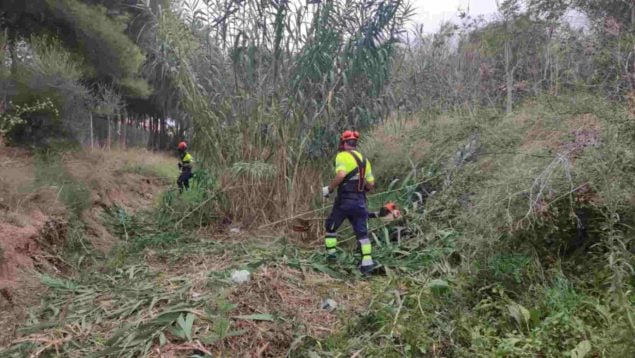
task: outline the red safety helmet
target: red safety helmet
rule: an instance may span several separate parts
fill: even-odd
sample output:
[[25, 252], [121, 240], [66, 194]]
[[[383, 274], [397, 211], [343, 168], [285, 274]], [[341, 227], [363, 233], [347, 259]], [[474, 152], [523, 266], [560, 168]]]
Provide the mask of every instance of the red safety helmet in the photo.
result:
[[181, 141], [178, 145], [178, 150], [186, 150], [187, 148], [187, 143], [185, 141]]
[[349, 140], [358, 140], [359, 138], [359, 132], [355, 131], [347, 130], [343, 132], [340, 137], [340, 141], [343, 142]]

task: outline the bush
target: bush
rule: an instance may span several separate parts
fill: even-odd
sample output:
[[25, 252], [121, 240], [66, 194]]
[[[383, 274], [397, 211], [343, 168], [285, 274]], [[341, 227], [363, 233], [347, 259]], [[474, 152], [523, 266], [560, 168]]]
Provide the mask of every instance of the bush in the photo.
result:
[[157, 221], [163, 225], [187, 228], [192, 228], [206, 226], [214, 222], [217, 218], [217, 213], [221, 211], [223, 204], [223, 196], [217, 187], [217, 182], [210, 172], [203, 170], [195, 170], [193, 176], [190, 180], [190, 188], [180, 193], [176, 188], [166, 191], [161, 197], [157, 214]]
[[[42, 135], [42, 131], [52, 132], [58, 132], [55, 128], [59, 121], [59, 113], [56, 107], [48, 97], [43, 99], [35, 99], [33, 103], [28, 103], [24, 105], [15, 104], [10, 101], [8, 110], [0, 115], [0, 134], [7, 135], [9, 145], [12, 142], [24, 143], [27, 136], [32, 136], [37, 139], [31, 139], [32, 143], [40, 143], [43, 141], [37, 138]], [[38, 129], [33, 133], [34, 129], [43, 127], [46, 127], [41, 131]]]
[[9, 108], [8, 115], [15, 122], [7, 132], [8, 138], [12, 143], [42, 147], [48, 146], [52, 140], [66, 140], [77, 141], [81, 133], [89, 128], [87, 121], [89, 117], [88, 112], [88, 105], [91, 97], [87, 88], [82, 85], [81, 80], [83, 75], [87, 71], [77, 57], [65, 49], [57, 38], [46, 36], [34, 36], [29, 39], [31, 57], [17, 65], [17, 72], [9, 78], [16, 90], [12, 95], [12, 107]]

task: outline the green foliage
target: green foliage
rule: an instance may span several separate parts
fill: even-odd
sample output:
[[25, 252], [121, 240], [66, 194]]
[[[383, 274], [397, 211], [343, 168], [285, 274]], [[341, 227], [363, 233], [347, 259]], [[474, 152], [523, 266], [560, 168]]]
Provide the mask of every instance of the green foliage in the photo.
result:
[[62, 78], [67, 81], [81, 81], [89, 69], [84, 68], [81, 57], [76, 54], [69, 52], [63, 45], [61, 41], [57, 38], [45, 35], [43, 36], [30, 36], [29, 43], [33, 52], [33, 56], [32, 61], [28, 63], [28, 70], [38, 74], [54, 77]]
[[141, 98], [146, 98], [150, 96], [153, 92], [152, 88], [145, 79], [139, 78], [125, 78], [118, 81], [119, 86], [121, 87], [123, 92], [131, 96]]
[[[106, 8], [93, 2], [73, 0], [33, 0], [27, 5], [12, 1], [2, 5], [3, 35], [8, 33], [8, 48], [11, 55], [9, 72], [6, 66], [9, 61], [2, 61], [0, 77], [4, 78], [0, 91], [15, 103], [24, 106], [49, 98], [60, 112], [59, 120], [46, 116], [35, 116], [26, 119], [24, 126], [10, 135], [16, 144], [44, 146], [52, 139], [62, 137], [93, 144], [95, 137], [100, 140], [99, 121], [88, 123], [92, 112], [98, 112], [100, 97], [92, 93], [92, 89], [107, 86], [115, 88], [118, 93], [128, 95], [127, 99], [147, 97], [153, 92], [147, 81], [141, 77], [141, 66], [145, 61], [145, 57], [132, 38], [128, 38], [132, 17], [128, 15], [129, 6], [118, 2], [105, 2]], [[112, 131], [108, 130], [107, 138], [110, 144]]]
[[158, 225], [152, 213], [146, 212], [141, 212], [134, 215], [128, 214], [124, 208], [115, 206], [106, 210], [104, 219], [109, 225], [113, 233], [122, 240], [121, 247], [116, 250], [121, 257], [112, 263], [115, 267], [125, 263], [127, 258], [132, 254], [135, 254], [146, 249], [163, 249], [171, 247], [177, 244], [181, 244], [187, 241], [183, 232], [176, 229], [170, 226], [171, 222], [165, 222]]
[[215, 222], [220, 208], [219, 203], [222, 199], [216, 179], [211, 173], [205, 170], [195, 170], [193, 178], [190, 179], [190, 186], [189, 190], [185, 190], [181, 193], [175, 189], [167, 191], [161, 196], [157, 213], [157, 222], [167, 226], [188, 228], [203, 227]]
[[22, 117], [30, 114], [45, 113], [49, 113], [54, 121], [59, 119], [59, 113], [56, 107], [49, 98], [44, 98], [46, 99], [38, 100], [32, 104], [22, 105], [9, 103], [9, 109], [1, 114], [0, 115], [0, 133], [3, 134], [9, 133], [17, 127], [24, 126], [27, 121]]
[[157, 208], [138, 212], [133, 215], [127, 212], [124, 208], [116, 206], [106, 209], [104, 218], [113, 233], [123, 241], [118, 250], [120, 257], [111, 263], [116, 267], [126, 262], [128, 257], [146, 249], [166, 249], [194, 241], [197, 238], [186, 231], [213, 224], [219, 207], [218, 201], [219, 195], [216, 191], [214, 177], [200, 169], [190, 181], [190, 189], [179, 193], [175, 188], [164, 192], [159, 200]]
[[[398, 281], [378, 288], [376, 292], [387, 292], [386, 287], [400, 287], [402, 303], [392, 294], [378, 294], [368, 312], [387, 315], [374, 328], [374, 335], [358, 329], [364, 318], [349, 322], [346, 329], [326, 341], [332, 343], [323, 352], [348, 352], [361, 350], [365, 355], [398, 355], [491, 356], [619, 356], [632, 354], [634, 347], [622, 332], [633, 332], [629, 320], [634, 305], [623, 300], [621, 292], [632, 291], [632, 284], [623, 279], [632, 271], [622, 264], [633, 259], [631, 235], [632, 207], [628, 192], [634, 183], [607, 182], [606, 177], [631, 177], [633, 168], [631, 151], [633, 125], [626, 118], [624, 108], [585, 94], [564, 99], [542, 99], [525, 107], [517, 117], [499, 118], [486, 111], [461, 118], [459, 114], [422, 119], [420, 123], [392, 123], [382, 127], [362, 147], [377, 168], [386, 166], [402, 173], [401, 181], [390, 187], [404, 190], [383, 197], [399, 201], [411, 232], [417, 235], [401, 245], [394, 262], [385, 256], [381, 240], [375, 241], [379, 262], [389, 262], [388, 267], [403, 267], [411, 256], [424, 250], [436, 254], [417, 260], [420, 270], [399, 270]], [[544, 196], [548, 210], [529, 207], [540, 191], [536, 181], [558, 193], [550, 197]], [[432, 149], [417, 160], [396, 159], [409, 153], [413, 141], [423, 142]], [[561, 162], [547, 170], [557, 157], [553, 151], [575, 151], [572, 165]], [[418, 197], [405, 194], [411, 186], [424, 198], [424, 210], [412, 210]], [[592, 183], [594, 201], [577, 189], [584, 182]], [[431, 169], [443, 178], [418, 185]], [[438, 229], [443, 224], [460, 231], [460, 235], [448, 235]], [[413, 249], [417, 240], [426, 240], [426, 248]], [[458, 267], [451, 263], [455, 256], [460, 257]], [[541, 181], [545, 172], [551, 173], [546, 181]], [[450, 237], [443, 246], [437, 240]], [[397, 133], [404, 133], [399, 141], [394, 139]], [[407, 131], [395, 130], [407, 126]]]
[[[10, 140], [17, 144], [37, 146], [46, 146], [57, 140], [76, 140], [86, 128], [82, 125], [86, 122], [86, 102], [89, 96], [88, 91], [80, 82], [85, 71], [84, 67], [77, 56], [60, 46], [60, 41], [56, 38], [48, 36], [32, 36], [30, 40], [32, 55], [16, 65], [17, 69], [12, 75], [10, 81], [16, 89], [11, 101], [20, 107], [22, 121], [20, 125], [15, 125], [7, 135]], [[11, 108], [8, 114], [12, 114]]]
[[497, 255], [491, 258], [488, 263], [488, 267], [496, 280], [501, 280], [512, 279], [515, 283], [520, 284], [524, 272], [527, 268], [530, 262], [530, 258], [523, 255], [513, 254], [511, 255]]
[[124, 33], [127, 19], [123, 17], [114, 18], [109, 16], [105, 8], [98, 5], [89, 5], [76, 0], [64, 0], [60, 1], [46, 0], [49, 7], [54, 17], [66, 23], [74, 32], [77, 44], [96, 71], [97, 76], [113, 80], [121, 85], [124, 91], [133, 96], [144, 97], [149, 96], [149, 87], [137, 78], [145, 58], [139, 47]]
[[572, 284], [565, 278], [557, 277], [551, 287], [546, 288], [544, 296], [545, 310], [555, 315], [569, 315], [573, 313], [583, 301], [583, 298], [575, 290]]

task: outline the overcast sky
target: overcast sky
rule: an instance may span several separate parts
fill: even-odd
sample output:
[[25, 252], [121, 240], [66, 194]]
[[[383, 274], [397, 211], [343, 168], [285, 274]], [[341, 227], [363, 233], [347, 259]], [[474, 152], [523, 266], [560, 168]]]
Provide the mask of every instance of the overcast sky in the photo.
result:
[[457, 18], [458, 10], [461, 9], [469, 13], [471, 16], [476, 17], [479, 15], [491, 15], [497, 11], [496, 0], [412, 0], [416, 10], [416, 14], [413, 19], [416, 23], [424, 23], [424, 32], [431, 33], [439, 29], [441, 23], [450, 20], [454, 20]]

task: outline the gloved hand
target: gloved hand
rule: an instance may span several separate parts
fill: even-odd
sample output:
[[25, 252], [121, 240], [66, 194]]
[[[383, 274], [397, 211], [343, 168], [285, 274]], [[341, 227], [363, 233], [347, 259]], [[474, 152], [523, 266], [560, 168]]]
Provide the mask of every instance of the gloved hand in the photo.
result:
[[329, 192], [329, 188], [330, 187], [326, 186], [322, 188], [322, 193], [324, 198], [329, 197], [330, 191]]
[[384, 216], [381, 216], [379, 217], [382, 222], [387, 223], [400, 219], [401, 215], [400, 211], [396, 209]]

